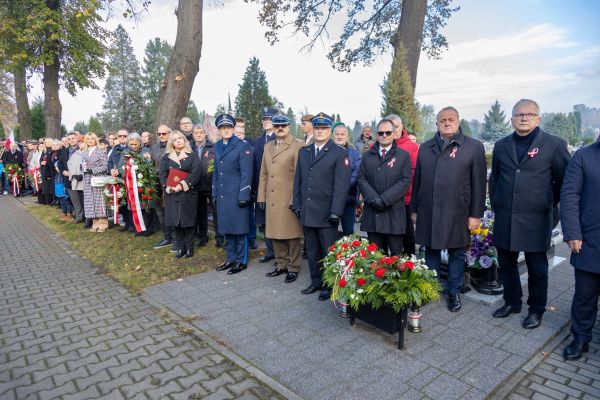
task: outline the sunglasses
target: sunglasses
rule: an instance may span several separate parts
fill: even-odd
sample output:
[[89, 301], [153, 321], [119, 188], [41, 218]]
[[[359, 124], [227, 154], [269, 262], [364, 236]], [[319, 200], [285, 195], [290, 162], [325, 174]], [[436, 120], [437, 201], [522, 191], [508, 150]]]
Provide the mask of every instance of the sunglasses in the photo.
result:
[[167, 132], [158, 132], [157, 134], [160, 136], [164, 136], [170, 134]]
[[128, 135], [118, 135], [119, 138], [124, 138], [128, 137]]
[[379, 131], [377, 132], [378, 136], [384, 137], [382, 136], [388, 136], [392, 135], [393, 131]]

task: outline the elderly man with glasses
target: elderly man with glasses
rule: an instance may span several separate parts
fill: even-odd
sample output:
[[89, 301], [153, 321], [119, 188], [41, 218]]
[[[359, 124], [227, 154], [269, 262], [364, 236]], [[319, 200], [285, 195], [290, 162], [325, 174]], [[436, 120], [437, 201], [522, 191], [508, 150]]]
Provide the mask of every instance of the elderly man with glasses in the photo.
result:
[[183, 117], [180, 121], [179, 127], [181, 132], [187, 139], [191, 146], [192, 145], [194, 141], [192, 134], [193, 134], [193, 125], [192, 120], [188, 117]]
[[534, 100], [520, 99], [513, 108], [511, 121], [515, 130], [512, 134], [496, 142], [493, 152], [492, 163], [492, 170], [489, 180], [489, 191], [492, 209], [495, 213], [494, 234], [494, 242], [498, 251], [499, 273], [504, 289], [503, 297], [505, 304], [492, 315], [497, 318], [505, 318], [514, 313], [520, 313], [522, 304], [522, 291], [517, 262], [519, 252], [524, 252], [528, 271], [529, 307], [528, 314], [523, 323], [524, 329], [533, 329], [539, 326], [546, 308], [548, 281], [548, 261], [546, 253], [551, 244], [551, 233], [558, 220], [555, 214], [560, 197], [560, 191], [566, 168], [570, 158], [566, 142], [562, 139], [545, 132], [538, 127], [540, 120], [540, 107]]
[[459, 293], [464, 282], [465, 254], [464, 250], [470, 239], [469, 230], [478, 228], [485, 209], [486, 187], [486, 175], [487, 171], [484, 147], [482, 143], [463, 134], [459, 126], [460, 122], [458, 111], [453, 107], [445, 107], [438, 114], [436, 123], [438, 130], [434, 137], [421, 145], [418, 154], [413, 183], [411, 202], [411, 216], [416, 226], [416, 243], [426, 246], [426, 263], [429, 268], [439, 271], [441, 263], [441, 250], [447, 249], [449, 254], [448, 263], [448, 311], [457, 312], [462, 308]]

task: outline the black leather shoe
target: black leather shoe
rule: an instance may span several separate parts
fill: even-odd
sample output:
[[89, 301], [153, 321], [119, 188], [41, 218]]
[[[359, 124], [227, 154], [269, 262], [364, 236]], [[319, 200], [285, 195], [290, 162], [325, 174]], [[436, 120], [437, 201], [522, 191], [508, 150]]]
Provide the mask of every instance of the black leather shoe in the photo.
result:
[[458, 312], [461, 308], [461, 303], [460, 298], [458, 294], [454, 294], [456, 295], [449, 295], [448, 304], [448, 310], [451, 312]]
[[260, 263], [266, 263], [274, 259], [274, 256], [264, 255], [266, 256], [261, 257], [259, 260]]
[[314, 293], [322, 289], [321, 288], [320, 286], [314, 286], [311, 284], [306, 288], [302, 290], [301, 289], [301, 293], [306, 295]]
[[289, 283], [293, 282], [297, 280], [298, 273], [296, 272], [288, 272], [286, 276], [284, 281], [285, 283]]
[[527, 317], [525, 319], [523, 323], [523, 328], [526, 329], [534, 329], [540, 326], [541, 325], [542, 315], [540, 315], [533, 313], [529, 313]]
[[193, 256], [193, 249], [190, 249], [185, 252], [185, 258], [192, 258]]
[[178, 258], [182, 258], [184, 256], [185, 252], [183, 250], [179, 249], [175, 251], [175, 257]]
[[589, 351], [589, 344], [581, 342], [577, 339], [573, 339], [573, 341], [564, 349], [563, 356], [565, 360], [578, 360], [583, 355], [581, 354]]
[[235, 266], [235, 263], [233, 262], [224, 262], [224, 263], [217, 267], [216, 270], [219, 271], [224, 271], [229, 269]]
[[254, 250], [258, 249], [258, 247], [255, 241], [249, 241], [248, 244], [248, 248]]
[[203, 238], [205, 237], [201, 238], [200, 238], [198, 242], [198, 247], [203, 247], [207, 245], [208, 243], [208, 238]]
[[328, 300], [331, 296], [331, 290], [327, 289], [323, 289], [320, 293], [318, 299], [318, 300], [323, 301]]
[[498, 309], [493, 313], [493, 317], [496, 318], [505, 318], [514, 313], [517, 314], [521, 312], [521, 309], [516, 309], [511, 306], [507, 304], [505, 304], [505, 305]]
[[247, 264], [237, 263], [239, 264], [237, 264], [228, 270], [227, 274], [236, 274], [246, 269], [247, 269]]
[[267, 278], [268, 277], [275, 277], [283, 274], [288, 272], [287, 269], [279, 269], [278, 267], [275, 267], [275, 269], [273, 271], [266, 273]]
[[215, 245], [217, 248], [221, 248], [225, 246], [224, 245], [223, 240], [219, 239], [216, 239], [215, 244]]

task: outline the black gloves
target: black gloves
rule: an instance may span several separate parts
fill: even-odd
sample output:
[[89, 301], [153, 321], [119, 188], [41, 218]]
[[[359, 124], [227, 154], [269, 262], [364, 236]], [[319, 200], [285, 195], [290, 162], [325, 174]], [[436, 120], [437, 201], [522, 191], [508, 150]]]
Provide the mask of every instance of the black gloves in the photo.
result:
[[296, 217], [300, 219], [301, 217], [301, 210], [299, 209], [294, 209], [292, 205], [288, 205], [290, 206], [288, 207], [296, 216]]
[[327, 220], [327, 221], [333, 225], [337, 225], [339, 222], [340, 217], [332, 213], [333, 214], [330, 214]]
[[249, 202], [244, 200], [239, 200], [238, 202], [238, 206], [240, 207], [244, 207], [248, 206]]
[[382, 200], [379, 197], [375, 199], [370, 201], [369, 204], [369, 205], [377, 211], [380, 212], [384, 210], [386, 208]]
[[72, 178], [77, 181], [79, 181], [79, 182], [83, 180], [83, 175], [79, 174], [81, 175], [72, 175]]
[[260, 210], [264, 211], [265, 209], [265, 203], [263, 202], [258, 202], [257, 205]]
[[211, 200], [214, 207], [215, 206], [216, 208], [217, 204], [217, 198], [215, 197], [214, 196]]

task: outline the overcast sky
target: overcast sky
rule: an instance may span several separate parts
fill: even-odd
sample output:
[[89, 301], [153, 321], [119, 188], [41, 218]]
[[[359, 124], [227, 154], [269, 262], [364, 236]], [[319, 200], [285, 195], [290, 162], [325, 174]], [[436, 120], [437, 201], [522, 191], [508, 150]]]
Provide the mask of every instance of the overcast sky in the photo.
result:
[[[573, 105], [581, 103], [596, 107], [600, 107], [600, 25], [596, 20], [600, 12], [600, 0], [503, 0], [454, 0], [462, 9], [451, 17], [445, 32], [450, 47], [439, 60], [430, 60], [422, 53], [418, 72], [416, 98], [421, 104], [432, 104], [436, 109], [453, 104], [461, 113], [462, 118], [483, 120], [483, 115], [497, 98], [508, 111], [519, 98], [526, 97], [538, 100], [543, 112], [570, 111]], [[354, 120], [367, 121], [378, 117], [381, 105], [380, 84], [391, 63], [391, 54], [380, 57], [370, 67], [357, 67], [349, 73], [335, 71], [325, 56], [327, 51], [321, 46], [315, 47], [311, 54], [299, 53], [305, 38], [283, 36], [277, 45], [270, 47], [264, 38], [264, 29], [257, 20], [257, 7], [238, 0], [225, 1], [223, 6], [215, 7], [210, 0], [205, 0], [202, 55], [191, 98], [201, 111], [214, 112], [218, 104], [226, 103], [229, 91], [233, 102], [248, 61], [252, 56], [258, 57], [269, 82], [271, 94], [298, 113], [306, 109], [314, 113], [321, 111], [339, 113], [344, 121], [352, 124]], [[138, 60], [142, 63], [145, 45], [154, 37], [160, 37], [173, 44], [176, 36], [175, 0], [154, 0], [138, 22], [119, 18], [111, 19], [107, 24], [112, 30], [120, 22], [130, 35]], [[63, 122], [69, 129], [79, 120], [87, 120], [102, 109], [103, 99], [101, 90], [82, 90], [74, 98], [62, 89]], [[40, 80], [35, 78], [30, 99], [42, 94]]]

